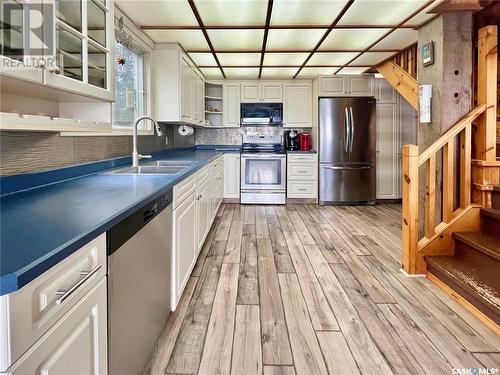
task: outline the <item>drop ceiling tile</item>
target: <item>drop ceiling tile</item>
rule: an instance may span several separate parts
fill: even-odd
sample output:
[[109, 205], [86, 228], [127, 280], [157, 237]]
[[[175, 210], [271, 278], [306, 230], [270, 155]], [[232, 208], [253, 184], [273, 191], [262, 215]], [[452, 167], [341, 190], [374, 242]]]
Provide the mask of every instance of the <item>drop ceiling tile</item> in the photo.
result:
[[390, 30], [383, 28], [381, 29], [334, 29], [323, 42], [319, 48], [319, 51], [331, 49], [338, 50], [364, 49], [374, 42], [380, 37]]
[[265, 25], [268, 1], [266, 0], [233, 0], [229, 1], [225, 0], [195, 0], [196, 7], [205, 26], [217, 26], [238, 25], [242, 26], [255, 25]]
[[302, 0], [275, 0], [273, 4], [273, 9], [271, 19], [271, 25], [292, 25], [296, 24], [301, 25], [322, 25], [329, 26], [340, 12], [347, 2], [346, 0], [310, 0], [306, 1]]
[[197, 66], [217, 66], [217, 64], [214, 57], [213, 57], [212, 53], [208, 52], [209, 53], [189, 53], [190, 57]]
[[338, 74], [363, 74], [366, 70], [370, 69], [370, 66], [365, 66], [367, 67], [348, 67], [342, 68], [339, 72], [338, 70]]
[[340, 53], [334, 52], [316, 52], [311, 58], [306, 65], [342, 65], [346, 63], [359, 54], [356, 52], [338, 52]]
[[222, 66], [243, 66], [247, 65], [254, 66], [260, 64], [260, 60], [261, 54], [259, 53], [217, 53], [217, 56]]
[[298, 69], [297, 67], [293, 68], [265, 68], [265, 66], [262, 70], [262, 77], [265, 78], [293, 78], [293, 76], [297, 73]]
[[258, 78], [259, 68], [224, 68], [225, 75], [229, 78]]
[[308, 52], [302, 53], [269, 53], [269, 52], [264, 55], [264, 65], [267, 66], [277, 65], [282, 66], [287, 66], [285, 65], [293, 66], [302, 65], [302, 64], [308, 56], [309, 54]]
[[426, 2], [428, 0], [356, 0], [351, 6], [339, 22], [339, 25], [396, 25], [402, 21]]
[[352, 65], [357, 65], [366, 66], [364, 65], [372, 66], [376, 65], [394, 55], [396, 53], [392, 52], [367, 52], [362, 54], [362, 55], [352, 62]]
[[417, 42], [418, 36], [418, 31], [411, 29], [397, 29], [381, 41], [374, 46], [374, 49], [402, 49], [409, 46], [413, 43]]
[[334, 74], [340, 68], [316, 68], [304, 67], [300, 72], [298, 76], [298, 78], [313, 78], [319, 75], [327, 75]]
[[437, 4], [432, 2], [429, 6], [409, 20], [405, 25], [413, 26], [417, 26], [427, 21], [433, 17], [437, 15], [435, 14], [428, 14], [427, 11], [432, 8]]
[[178, 43], [182, 45], [186, 50], [193, 49], [202, 49], [209, 51], [209, 47], [202, 32], [199, 30], [145, 30], [146, 34], [152, 38], [154, 42], [159, 43]]
[[209, 79], [223, 78], [222, 74], [219, 68], [201, 68], [199, 69], [206, 78]]
[[262, 45], [264, 30], [253, 30], [249, 29], [245, 30], [236, 30], [207, 30], [210, 39], [215, 49], [234, 50], [261, 50]]
[[317, 43], [325, 33], [326, 29], [273, 29], [269, 30], [266, 48], [272, 50], [310, 50], [314, 48]]
[[118, 0], [114, 2], [123, 12], [137, 24], [141, 26], [155, 26], [159, 25], [178, 26], [198, 26], [198, 23], [187, 1], [169, 1], [147, 0], [138, 1], [122, 0]]

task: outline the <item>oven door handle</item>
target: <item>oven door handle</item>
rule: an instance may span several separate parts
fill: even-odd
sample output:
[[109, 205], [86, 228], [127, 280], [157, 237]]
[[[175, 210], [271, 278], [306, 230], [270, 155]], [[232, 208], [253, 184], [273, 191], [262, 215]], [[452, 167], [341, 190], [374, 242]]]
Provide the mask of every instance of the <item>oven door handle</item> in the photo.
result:
[[258, 154], [254, 155], [241, 155], [241, 158], [244, 159], [267, 158], [265, 159], [285, 159], [286, 157], [286, 155], [282, 154], [278, 155], [268, 154]]

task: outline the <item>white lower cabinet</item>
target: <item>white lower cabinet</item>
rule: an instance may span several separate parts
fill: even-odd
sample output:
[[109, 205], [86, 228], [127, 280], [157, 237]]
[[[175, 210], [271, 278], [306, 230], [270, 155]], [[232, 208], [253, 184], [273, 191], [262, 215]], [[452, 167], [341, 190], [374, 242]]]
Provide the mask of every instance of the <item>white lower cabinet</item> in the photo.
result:
[[225, 153], [224, 156], [224, 199], [240, 199], [240, 153]]
[[107, 304], [106, 279], [104, 278], [79, 301], [39, 340], [13, 365], [5, 373], [14, 375], [35, 374], [107, 374]]
[[171, 310], [175, 311], [199, 254], [222, 200], [222, 184], [223, 157], [220, 157], [207, 166], [173, 187], [173, 242], [172, 273]]
[[317, 154], [287, 154], [287, 198], [300, 199], [317, 199], [318, 193], [318, 171]]

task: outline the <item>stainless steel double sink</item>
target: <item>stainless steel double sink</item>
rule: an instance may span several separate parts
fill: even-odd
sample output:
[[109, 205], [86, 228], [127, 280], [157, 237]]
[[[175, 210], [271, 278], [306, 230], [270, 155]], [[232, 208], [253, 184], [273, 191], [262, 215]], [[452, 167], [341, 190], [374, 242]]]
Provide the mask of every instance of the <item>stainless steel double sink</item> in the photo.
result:
[[191, 166], [197, 163], [197, 161], [179, 160], [160, 160], [153, 162], [144, 164], [137, 167], [131, 167], [129, 166], [112, 171], [106, 173], [115, 174], [120, 174], [137, 175], [141, 174], [156, 175], [174, 175], [180, 173]]

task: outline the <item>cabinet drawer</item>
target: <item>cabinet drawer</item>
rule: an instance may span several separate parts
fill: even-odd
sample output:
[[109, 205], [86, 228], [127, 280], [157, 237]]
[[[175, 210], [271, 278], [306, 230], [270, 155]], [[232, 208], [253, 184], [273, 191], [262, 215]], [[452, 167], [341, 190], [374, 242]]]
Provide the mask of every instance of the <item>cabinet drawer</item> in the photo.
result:
[[196, 190], [197, 178], [197, 174], [193, 174], [173, 187], [173, 210], [177, 207]]
[[198, 187], [203, 184], [207, 181], [210, 174], [211, 168], [210, 170], [210, 165], [208, 165], [204, 167], [199, 171], [196, 174], [197, 181], [197, 185]]
[[312, 163], [316, 162], [317, 158], [317, 154], [288, 154], [287, 157], [289, 163], [299, 162], [301, 163], [308, 162]]
[[0, 326], [8, 327], [8, 332], [0, 332], [2, 345], [0, 359], [0, 371], [4, 371], [40, 338], [52, 326], [95, 285], [105, 276], [107, 264], [106, 245], [106, 234], [104, 233], [17, 291], [0, 297]]
[[102, 280], [74, 306], [38, 341], [13, 365], [6, 372], [13, 375], [30, 374], [106, 374], [107, 327], [106, 280]]
[[318, 188], [317, 181], [288, 181], [287, 186], [287, 198], [317, 198], [317, 192]]
[[289, 163], [287, 170], [287, 179], [302, 180], [306, 179], [317, 180], [318, 172], [316, 163]]

